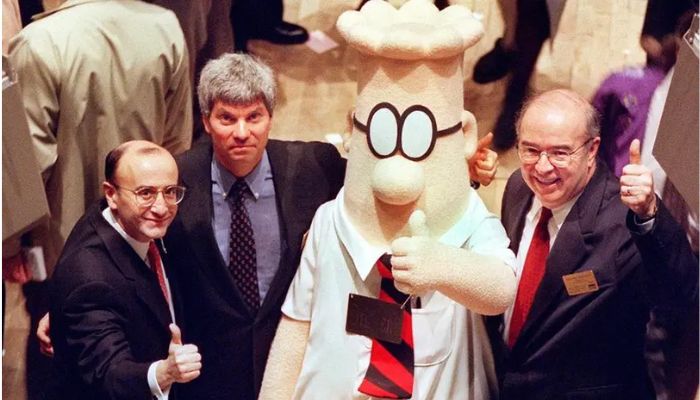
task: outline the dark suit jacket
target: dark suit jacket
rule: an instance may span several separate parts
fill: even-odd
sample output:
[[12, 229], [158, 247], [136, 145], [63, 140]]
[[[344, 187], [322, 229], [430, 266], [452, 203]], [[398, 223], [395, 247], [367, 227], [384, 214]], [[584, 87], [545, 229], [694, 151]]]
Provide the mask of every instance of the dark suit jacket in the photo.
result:
[[643, 260], [643, 264], [653, 283], [649, 293], [654, 307], [679, 312], [687, 313], [690, 308], [697, 314], [698, 298], [698, 258], [693, 252], [682, 226], [677, 222], [661, 200], [657, 198], [658, 209], [652, 229], [649, 233], [640, 234], [633, 220], [634, 216], [633, 212], [628, 212], [626, 222], [635, 240], [635, 244]]
[[[674, 272], [664, 268], [676, 268], [672, 265], [659, 266], [657, 256], [646, 267], [625, 222], [628, 210], [619, 200], [619, 183], [602, 163], [598, 162], [596, 172], [571, 210], [560, 230], [547, 260], [546, 271], [525, 324], [511, 351], [502, 340], [503, 316], [486, 318], [496, 358], [502, 399], [640, 399], [653, 398], [653, 391], [648, 377], [643, 348], [651, 298], [674, 298], [677, 287], [670, 286], [672, 279], [657, 277], [685, 273], [682, 269]], [[511, 249], [517, 253], [526, 215], [532, 203], [533, 192], [527, 187], [518, 169], [508, 180], [502, 205], [502, 221], [511, 241]], [[567, 295], [562, 276], [586, 270], [593, 270], [599, 286], [595, 292], [573, 296]], [[684, 296], [697, 296], [697, 283], [694, 290], [686, 287]], [[667, 227], [666, 212], [663, 208], [657, 217]], [[682, 249], [683, 240], [673, 248]]]
[[633, 223], [633, 213], [628, 213], [627, 223], [633, 233], [639, 251], [649, 268], [655, 287], [664, 288], [672, 288], [673, 294], [654, 293], [653, 304], [650, 321], [647, 327], [647, 341], [645, 347], [645, 356], [648, 362], [649, 371], [657, 391], [657, 397], [664, 396], [669, 399], [694, 399], [698, 386], [698, 372], [700, 368], [698, 357], [698, 262], [697, 255], [691, 257], [684, 230], [677, 227], [677, 223], [661, 201], [657, 199], [660, 205], [652, 231], [648, 234], [640, 235]]
[[260, 387], [270, 346], [281, 315], [280, 308], [299, 263], [303, 235], [307, 230], [318, 206], [335, 197], [343, 182], [345, 163], [333, 146], [320, 143], [288, 142], [269, 140], [267, 148], [272, 170], [282, 239], [284, 239], [281, 263], [259, 310], [255, 316], [249, 311], [226, 266], [217, 246], [212, 226], [211, 170], [212, 150], [210, 142], [206, 140], [178, 158], [181, 180], [188, 188], [187, 195], [180, 205], [179, 212], [166, 237], [166, 245], [176, 266], [182, 274], [185, 316], [190, 328], [186, 339], [198, 345], [203, 361], [201, 377], [182, 387], [188, 399], [255, 399]]
[[[103, 200], [92, 205], [71, 232], [50, 282], [50, 318], [51, 334], [55, 349], [55, 360], [62, 383], [59, 393], [54, 393], [58, 399], [119, 399], [130, 400], [151, 398], [147, 380], [147, 371], [151, 363], [167, 357], [170, 334], [168, 326], [171, 322], [170, 314], [155, 274], [101, 214], [107, 203]], [[170, 269], [165, 270], [171, 285], [176, 313], [179, 308], [176, 293], [177, 280]], [[162, 254], [164, 266], [168, 265], [167, 255]]]

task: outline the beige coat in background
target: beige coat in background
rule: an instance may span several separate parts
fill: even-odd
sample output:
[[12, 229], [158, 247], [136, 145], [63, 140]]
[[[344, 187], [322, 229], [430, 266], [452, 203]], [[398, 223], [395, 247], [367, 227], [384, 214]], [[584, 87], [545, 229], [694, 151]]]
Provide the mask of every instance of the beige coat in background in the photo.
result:
[[51, 270], [71, 229], [90, 203], [99, 198], [104, 177], [104, 159], [109, 150], [127, 140], [144, 139], [161, 145], [176, 155], [190, 147], [192, 132], [192, 114], [188, 56], [182, 31], [175, 16], [171, 11], [139, 1], [85, 0], [69, 0], [56, 9], [41, 14], [10, 42], [10, 59], [17, 72], [36, 156], [43, 174], [51, 215], [49, 223], [35, 231], [34, 243], [45, 247], [47, 267]]
[[17, 0], [3, 0], [2, 5], [2, 51], [3, 55], [8, 54], [9, 41], [13, 37], [21, 30], [22, 26], [18, 3]]

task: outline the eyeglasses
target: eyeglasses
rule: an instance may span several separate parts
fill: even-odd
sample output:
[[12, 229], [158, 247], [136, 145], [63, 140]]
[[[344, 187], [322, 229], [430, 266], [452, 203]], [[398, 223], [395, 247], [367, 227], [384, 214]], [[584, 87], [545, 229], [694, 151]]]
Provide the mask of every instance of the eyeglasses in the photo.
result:
[[[358, 130], [367, 134], [367, 142], [370, 150], [377, 158], [388, 158], [399, 152], [405, 157], [414, 161], [419, 161], [429, 156], [435, 145], [437, 137], [454, 133], [462, 128], [461, 122], [442, 130], [438, 130], [435, 117], [427, 107], [420, 105], [414, 105], [407, 108], [401, 115], [391, 103], [382, 102], [376, 105], [369, 114], [367, 125], [362, 124], [353, 114], [353, 124]], [[405, 136], [404, 132], [411, 132]]]
[[186, 189], [184, 186], [172, 185], [160, 189], [155, 187], [148, 186], [140, 187], [136, 189], [130, 189], [113, 184], [114, 187], [128, 191], [134, 194], [137, 204], [141, 207], [148, 207], [155, 203], [159, 193], [162, 193], [164, 201], [169, 205], [175, 205], [181, 202], [184, 197]]
[[573, 155], [594, 139], [589, 137], [582, 145], [571, 151], [569, 151], [562, 149], [557, 149], [550, 151], [543, 151], [535, 147], [529, 146], [522, 146], [518, 145], [518, 154], [520, 159], [523, 164], [536, 164], [540, 159], [544, 155], [553, 166], [561, 168], [567, 167], [570, 163]]

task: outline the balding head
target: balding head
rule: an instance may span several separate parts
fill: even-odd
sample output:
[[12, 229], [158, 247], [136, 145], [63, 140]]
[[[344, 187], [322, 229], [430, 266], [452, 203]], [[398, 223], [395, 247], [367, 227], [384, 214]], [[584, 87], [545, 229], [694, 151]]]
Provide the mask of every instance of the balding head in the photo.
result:
[[143, 140], [133, 140], [122, 143], [108, 153], [105, 160], [105, 179], [107, 182], [114, 183], [115, 175], [117, 171], [120, 161], [127, 153], [134, 152], [136, 156], [142, 155], [142, 156], [162, 153], [166, 154], [172, 158], [170, 154], [166, 149], [151, 142]]
[[537, 95], [527, 102], [517, 121], [518, 143], [518, 152], [521, 162], [521, 172], [526, 183], [545, 208], [558, 209], [577, 197], [585, 188], [596, 170], [596, 157], [600, 140], [597, 118], [594, 109], [584, 98], [569, 90], [554, 90]]
[[579, 114], [583, 119], [583, 127], [585, 135], [589, 138], [599, 137], [600, 131], [600, 123], [598, 114], [594, 107], [584, 98], [574, 91], [567, 89], [556, 89], [537, 94], [529, 98], [525, 103], [518, 116], [516, 124], [516, 132], [520, 132], [523, 118], [528, 111], [533, 109], [533, 112], [545, 112], [549, 109], [563, 109], [574, 114]]

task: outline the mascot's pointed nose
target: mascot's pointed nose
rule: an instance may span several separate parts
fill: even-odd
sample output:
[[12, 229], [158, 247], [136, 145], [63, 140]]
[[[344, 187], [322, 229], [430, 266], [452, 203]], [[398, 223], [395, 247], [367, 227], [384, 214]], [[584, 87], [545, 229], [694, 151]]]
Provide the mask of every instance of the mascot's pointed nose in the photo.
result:
[[416, 201], [424, 191], [425, 183], [423, 168], [419, 163], [412, 161], [400, 156], [396, 156], [380, 160], [375, 165], [371, 182], [374, 195], [382, 202], [393, 205], [404, 205]]

